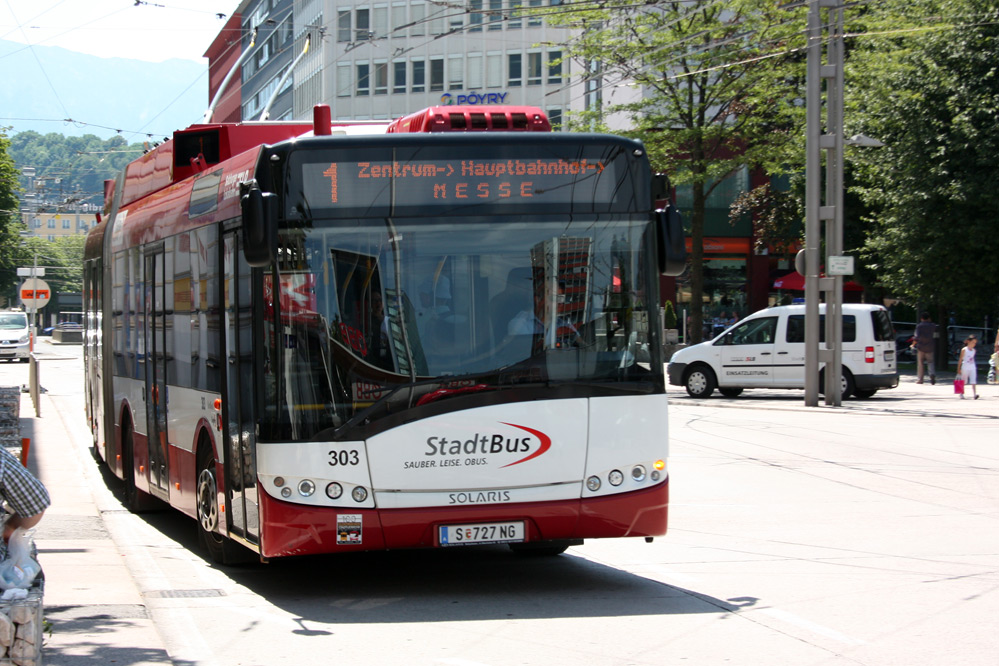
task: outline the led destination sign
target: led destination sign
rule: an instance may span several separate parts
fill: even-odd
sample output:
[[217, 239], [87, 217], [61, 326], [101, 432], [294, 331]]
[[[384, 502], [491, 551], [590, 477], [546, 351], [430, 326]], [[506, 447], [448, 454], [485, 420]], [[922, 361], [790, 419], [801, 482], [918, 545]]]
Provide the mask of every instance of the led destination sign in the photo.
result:
[[447, 214], [479, 207], [484, 215], [498, 208], [521, 207], [535, 211], [566, 212], [575, 209], [615, 212], [621, 210], [622, 200], [634, 206], [634, 193], [621, 191], [621, 182], [628, 182], [629, 159], [618, 150], [608, 155], [606, 149], [603, 154], [570, 158], [529, 156], [498, 158], [411, 159], [407, 160], [339, 159], [317, 161], [321, 156], [339, 157], [326, 152], [310, 153], [300, 165], [301, 189], [296, 188], [305, 198], [300, 210], [337, 215], [404, 215], [410, 212], [426, 215], [431, 211]]
[[396, 187], [421, 199], [432, 199], [440, 202], [450, 199], [484, 199], [531, 198], [543, 195], [551, 189], [573, 184], [579, 176], [602, 173], [606, 165], [601, 161], [590, 162], [585, 159], [577, 161], [555, 160], [517, 160], [487, 161], [467, 160], [440, 162], [380, 163], [366, 162], [331, 164], [321, 174], [329, 180], [330, 204], [336, 205], [341, 202], [340, 174], [349, 182], [346, 201], [347, 205], [356, 205], [356, 187], [367, 189], [366, 181], [375, 181], [374, 185], [377, 190], [389, 179], [397, 181], [420, 180], [419, 184], [406, 182], [396, 183]]

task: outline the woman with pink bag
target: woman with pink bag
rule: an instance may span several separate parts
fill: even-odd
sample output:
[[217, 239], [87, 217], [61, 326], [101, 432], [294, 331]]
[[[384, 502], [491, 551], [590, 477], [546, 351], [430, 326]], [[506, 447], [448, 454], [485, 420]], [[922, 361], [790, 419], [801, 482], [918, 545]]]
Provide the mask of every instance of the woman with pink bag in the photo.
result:
[[[957, 371], [959, 379], [955, 379], [955, 392], [960, 393], [961, 399], [964, 399], [964, 385], [970, 385], [974, 395], [974, 399], [978, 399], [976, 386], [977, 380], [977, 370], [975, 359], [977, 339], [975, 335], [969, 335], [965, 341], [965, 346], [961, 349], [958, 361]], [[961, 386], [958, 386], [957, 382], [961, 382]]]

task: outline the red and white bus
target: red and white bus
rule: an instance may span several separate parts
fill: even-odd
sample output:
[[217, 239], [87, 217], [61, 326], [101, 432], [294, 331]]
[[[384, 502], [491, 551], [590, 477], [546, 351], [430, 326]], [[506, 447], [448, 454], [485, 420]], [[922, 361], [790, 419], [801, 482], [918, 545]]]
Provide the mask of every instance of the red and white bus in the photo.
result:
[[642, 144], [613, 136], [523, 132], [331, 134], [328, 110], [313, 122], [193, 125], [129, 165], [109, 189], [105, 220], [88, 237], [85, 270], [87, 405], [97, 455], [124, 481], [126, 506], [136, 511], [153, 497], [194, 517], [211, 557], [225, 562], [251, 551], [264, 558], [361, 550], [505, 543], [518, 552], [557, 553], [586, 538], [663, 535], [668, 524], [667, 415], [658, 296], [659, 275], [683, 270], [684, 250], [677, 217], [654, 207], [653, 177]]

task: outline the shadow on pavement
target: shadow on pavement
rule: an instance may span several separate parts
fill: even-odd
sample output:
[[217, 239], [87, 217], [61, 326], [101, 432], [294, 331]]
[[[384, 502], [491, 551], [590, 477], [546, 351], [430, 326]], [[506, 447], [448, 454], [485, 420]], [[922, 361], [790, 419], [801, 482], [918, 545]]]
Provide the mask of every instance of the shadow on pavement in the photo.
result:
[[[170, 509], [139, 514], [139, 518], [169, 539], [198, 556], [235, 583], [298, 618], [301, 628], [294, 633], [324, 635], [306, 627], [309, 622], [328, 623], [375, 624], [527, 618], [572, 618], [737, 612], [757, 601], [749, 596], [727, 601], [596, 563], [571, 552], [556, 557], [532, 557], [515, 554], [504, 546], [367, 552], [292, 558], [225, 567], [210, 562], [198, 544], [196, 523], [190, 518]], [[121, 482], [104, 468], [107, 484], [120, 499]], [[189, 590], [192, 596], [226, 596], [223, 590]], [[171, 596], [183, 591], [148, 591], [144, 594]]]

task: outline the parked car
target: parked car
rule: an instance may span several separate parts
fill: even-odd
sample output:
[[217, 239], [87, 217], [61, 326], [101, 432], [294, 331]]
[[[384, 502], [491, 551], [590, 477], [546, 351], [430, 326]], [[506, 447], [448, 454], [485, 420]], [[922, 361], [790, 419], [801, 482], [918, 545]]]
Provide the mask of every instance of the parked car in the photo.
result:
[[51, 336], [53, 331], [57, 329], [65, 331], [78, 331], [83, 329], [82, 324], [71, 321], [58, 322], [55, 326], [46, 327], [39, 332], [39, 335], [44, 336]]
[[28, 317], [24, 311], [2, 311], [0, 315], [0, 359], [12, 361], [28, 362], [29, 358], [30, 335]]
[[[708, 398], [716, 388], [726, 397], [734, 397], [751, 388], [804, 388], [805, 364], [805, 304], [770, 308], [754, 313], [726, 330], [713, 339], [675, 352], [667, 365], [670, 385], [684, 386], [691, 397]], [[841, 379], [842, 397], [870, 398], [880, 389], [898, 386], [895, 334], [887, 312], [882, 306], [865, 304], [844, 304]], [[825, 304], [820, 306], [820, 340], [824, 342]], [[820, 364], [820, 391], [824, 385], [824, 364]]]

